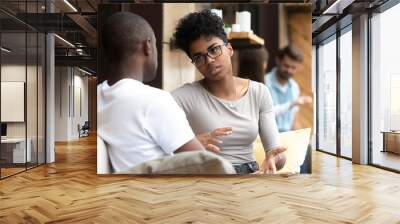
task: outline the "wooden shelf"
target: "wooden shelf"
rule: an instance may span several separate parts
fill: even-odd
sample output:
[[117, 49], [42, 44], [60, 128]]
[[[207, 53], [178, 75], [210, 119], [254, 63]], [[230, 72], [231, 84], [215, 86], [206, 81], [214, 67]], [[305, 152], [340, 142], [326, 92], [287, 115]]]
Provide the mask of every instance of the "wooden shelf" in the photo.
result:
[[264, 39], [252, 33], [248, 32], [229, 32], [228, 35], [228, 40], [232, 45], [234, 49], [247, 48], [255, 48], [262, 47], [264, 44]]

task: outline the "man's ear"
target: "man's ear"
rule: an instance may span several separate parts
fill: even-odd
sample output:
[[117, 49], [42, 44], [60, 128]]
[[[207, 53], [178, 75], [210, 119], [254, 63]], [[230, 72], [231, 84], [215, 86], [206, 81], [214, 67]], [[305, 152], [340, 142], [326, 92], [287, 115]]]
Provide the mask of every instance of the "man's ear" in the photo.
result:
[[230, 53], [230, 57], [232, 57], [234, 53], [234, 51], [230, 43], [227, 43], [226, 47], [227, 47]]
[[265, 72], [267, 69], [267, 65], [268, 65], [267, 61], [264, 61], [263, 64], [263, 71]]
[[148, 56], [152, 53], [151, 44], [152, 44], [150, 38], [146, 39], [144, 42], [143, 40], [142, 48], [143, 46], [143, 51], [144, 55]]

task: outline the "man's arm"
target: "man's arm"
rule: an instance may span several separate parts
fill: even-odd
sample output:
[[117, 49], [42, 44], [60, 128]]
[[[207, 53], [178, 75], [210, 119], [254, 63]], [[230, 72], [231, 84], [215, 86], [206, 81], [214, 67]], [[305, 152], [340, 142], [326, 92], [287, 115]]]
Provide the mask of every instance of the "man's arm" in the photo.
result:
[[205, 150], [201, 143], [195, 138], [193, 138], [193, 139], [183, 145], [173, 152], [176, 153], [177, 153], [189, 151], [205, 151]]
[[281, 115], [286, 113], [294, 106], [294, 102], [286, 102], [288, 103], [274, 105], [274, 109], [273, 109], [276, 116]]

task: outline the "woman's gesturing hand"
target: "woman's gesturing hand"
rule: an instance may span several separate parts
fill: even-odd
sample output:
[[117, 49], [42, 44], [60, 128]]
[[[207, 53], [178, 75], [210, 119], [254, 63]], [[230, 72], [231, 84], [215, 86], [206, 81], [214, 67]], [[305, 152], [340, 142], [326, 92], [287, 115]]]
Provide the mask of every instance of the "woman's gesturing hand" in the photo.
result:
[[285, 164], [286, 160], [285, 154], [283, 153], [288, 148], [284, 147], [278, 147], [266, 152], [265, 160], [264, 160], [259, 173], [266, 174], [276, 174], [276, 171], [282, 168], [283, 168], [284, 164]]
[[216, 153], [220, 151], [220, 148], [216, 145], [224, 143], [219, 139], [217, 138], [220, 136], [226, 136], [232, 134], [232, 128], [230, 127], [226, 127], [222, 128], [218, 128], [213, 130], [213, 131], [197, 135], [196, 137], [203, 146], [208, 150]]

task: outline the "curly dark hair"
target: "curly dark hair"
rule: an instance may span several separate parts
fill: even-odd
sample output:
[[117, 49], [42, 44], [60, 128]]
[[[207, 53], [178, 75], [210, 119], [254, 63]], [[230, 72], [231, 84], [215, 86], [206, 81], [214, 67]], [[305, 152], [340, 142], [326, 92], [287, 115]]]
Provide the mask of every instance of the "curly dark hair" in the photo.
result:
[[182, 50], [190, 57], [189, 51], [191, 43], [201, 37], [217, 37], [224, 41], [224, 43], [227, 43], [227, 36], [224, 30], [224, 23], [221, 18], [217, 15], [213, 13], [208, 9], [197, 12], [191, 13], [180, 20], [176, 28], [175, 32], [173, 36], [174, 40], [174, 45], [178, 48]]

